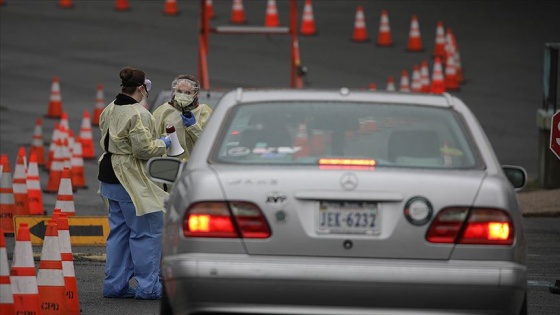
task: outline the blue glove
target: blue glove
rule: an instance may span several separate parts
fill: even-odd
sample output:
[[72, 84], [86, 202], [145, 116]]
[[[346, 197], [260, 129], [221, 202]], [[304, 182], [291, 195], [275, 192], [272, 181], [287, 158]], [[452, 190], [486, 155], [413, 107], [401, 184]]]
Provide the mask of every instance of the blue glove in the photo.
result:
[[182, 122], [184, 126], [189, 127], [195, 124], [196, 122], [195, 116], [190, 112], [186, 115], [180, 114], [182, 119]]
[[166, 148], [166, 149], [170, 147], [171, 143], [171, 140], [166, 136], [162, 136], [160, 139], [164, 141]]

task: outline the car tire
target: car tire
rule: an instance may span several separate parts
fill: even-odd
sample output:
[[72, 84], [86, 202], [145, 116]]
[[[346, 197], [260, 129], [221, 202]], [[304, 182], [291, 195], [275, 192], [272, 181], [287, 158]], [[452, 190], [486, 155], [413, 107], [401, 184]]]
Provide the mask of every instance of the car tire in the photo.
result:
[[528, 307], [527, 298], [527, 294], [526, 292], [524, 298], [523, 303], [520, 310], [519, 315], [528, 315]]
[[167, 294], [165, 286], [165, 284], [164, 283], [162, 290], [162, 296], [160, 302], [160, 315], [166, 315], [173, 314], [173, 313]]

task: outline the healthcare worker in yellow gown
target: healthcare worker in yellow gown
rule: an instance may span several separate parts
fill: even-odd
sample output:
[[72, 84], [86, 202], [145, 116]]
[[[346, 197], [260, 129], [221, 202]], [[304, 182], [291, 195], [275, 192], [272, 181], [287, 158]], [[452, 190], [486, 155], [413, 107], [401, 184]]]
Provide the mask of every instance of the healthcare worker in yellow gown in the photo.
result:
[[165, 134], [167, 126], [174, 125], [178, 140], [185, 152], [175, 157], [187, 161], [193, 148], [208, 120], [212, 113], [211, 107], [206, 104], [199, 104], [198, 99], [198, 93], [200, 89], [200, 85], [196, 77], [188, 74], [184, 74], [176, 77], [172, 82], [171, 86], [173, 95], [172, 100], [160, 105], [153, 113], [156, 123], [157, 132], [161, 135]]
[[[110, 229], [106, 243], [106, 267], [103, 285], [103, 297], [111, 298], [161, 299], [162, 289], [160, 266], [163, 223], [163, 201], [168, 194], [146, 176], [145, 164], [149, 158], [164, 155], [171, 142], [164, 136], [158, 139], [153, 116], [140, 103], [148, 94], [151, 84], [142, 70], [126, 67], [120, 71], [122, 91], [103, 111], [100, 116], [101, 146], [104, 152], [99, 161], [100, 196], [109, 204], [109, 212], [108, 216]], [[136, 288], [128, 286], [133, 276], [138, 284]]]

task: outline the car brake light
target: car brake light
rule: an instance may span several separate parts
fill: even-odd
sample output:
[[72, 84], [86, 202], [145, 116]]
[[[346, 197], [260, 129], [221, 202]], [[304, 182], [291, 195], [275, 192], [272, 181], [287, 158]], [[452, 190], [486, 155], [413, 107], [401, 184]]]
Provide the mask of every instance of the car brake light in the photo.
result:
[[320, 158], [318, 162], [320, 169], [343, 169], [366, 170], [373, 170], [376, 164], [376, 161], [372, 159], [361, 159], [327, 158]]
[[427, 233], [426, 238], [428, 242], [435, 243], [479, 244], [480, 245], [509, 245], [513, 244], [514, 234], [513, 227], [510, 216], [504, 210], [494, 209], [476, 208], [471, 210], [469, 215], [469, 208], [448, 208], [442, 210], [433, 221]]
[[256, 205], [246, 202], [233, 202], [229, 203], [223, 202], [203, 202], [194, 204], [190, 207], [186, 213], [183, 225], [183, 234], [187, 237], [205, 237], [228, 238], [236, 238], [240, 237], [247, 238], [268, 238], [270, 235], [270, 230], [265, 218], [260, 210]]

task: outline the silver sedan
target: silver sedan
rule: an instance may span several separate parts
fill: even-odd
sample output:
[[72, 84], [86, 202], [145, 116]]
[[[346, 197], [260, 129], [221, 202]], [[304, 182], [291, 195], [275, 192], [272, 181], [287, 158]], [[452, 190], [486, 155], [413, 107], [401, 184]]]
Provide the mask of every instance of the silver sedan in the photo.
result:
[[209, 312], [253, 314], [527, 314], [526, 243], [516, 191], [526, 184], [526, 173], [522, 167], [501, 165], [476, 118], [461, 100], [449, 94], [443, 95], [343, 90], [239, 89], [223, 94], [186, 164], [171, 158], [155, 158], [150, 161], [148, 169], [153, 180], [174, 185], [166, 206], [162, 269], [165, 290], [161, 313], [189, 314]]

